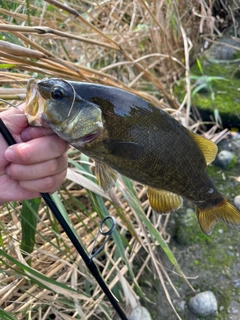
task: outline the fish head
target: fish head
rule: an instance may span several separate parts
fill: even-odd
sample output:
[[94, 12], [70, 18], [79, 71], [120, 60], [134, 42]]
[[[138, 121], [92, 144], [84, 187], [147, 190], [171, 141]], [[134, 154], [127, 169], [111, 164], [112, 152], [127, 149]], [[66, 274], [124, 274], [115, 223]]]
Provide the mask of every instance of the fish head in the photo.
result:
[[25, 111], [30, 125], [49, 127], [62, 138], [70, 143], [77, 141], [80, 145], [95, 139], [100, 134], [103, 129], [103, 123], [102, 112], [99, 106], [87, 100], [82, 99], [80, 95], [76, 92], [74, 87], [71, 82], [64, 80], [53, 78], [52, 79], [44, 80], [38, 82], [34, 79], [30, 79], [27, 88], [27, 98]]

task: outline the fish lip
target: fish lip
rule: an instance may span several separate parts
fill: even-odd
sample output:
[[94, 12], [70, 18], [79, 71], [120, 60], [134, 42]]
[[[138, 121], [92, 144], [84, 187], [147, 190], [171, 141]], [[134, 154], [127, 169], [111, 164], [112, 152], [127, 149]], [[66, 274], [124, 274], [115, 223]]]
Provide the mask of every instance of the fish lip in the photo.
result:
[[90, 142], [94, 140], [98, 137], [99, 137], [99, 136], [101, 132], [101, 130], [97, 130], [99, 131], [89, 134], [86, 135], [80, 139], [81, 143], [81, 144], [85, 144]]
[[38, 85], [39, 81], [38, 82], [35, 78], [31, 78], [28, 80], [27, 87], [27, 93], [26, 100], [25, 115], [27, 116], [28, 122], [31, 125], [36, 126], [40, 126], [49, 127], [42, 119], [42, 115], [44, 111], [45, 107], [45, 99], [41, 96]]

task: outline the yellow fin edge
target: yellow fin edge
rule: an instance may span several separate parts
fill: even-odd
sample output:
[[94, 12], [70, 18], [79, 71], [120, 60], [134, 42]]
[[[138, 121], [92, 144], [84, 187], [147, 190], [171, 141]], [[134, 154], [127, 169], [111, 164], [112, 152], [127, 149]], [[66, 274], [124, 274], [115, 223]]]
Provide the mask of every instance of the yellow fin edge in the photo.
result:
[[172, 211], [176, 210], [180, 208], [182, 204], [182, 199], [179, 195], [172, 193], [168, 191], [155, 189], [148, 187], [147, 189], [147, 193], [149, 201], [149, 203], [153, 210], [161, 214], [166, 214]]
[[191, 132], [190, 133], [200, 148], [203, 153], [206, 160], [206, 164], [208, 165], [209, 164], [214, 160], [217, 154], [218, 150], [218, 148], [216, 144], [209, 140], [203, 137], [198, 135]]
[[240, 226], [240, 211], [228, 201], [225, 200], [218, 205], [210, 208], [204, 209], [197, 208], [197, 215], [200, 227], [205, 234], [210, 235], [217, 221], [222, 221], [231, 225]]

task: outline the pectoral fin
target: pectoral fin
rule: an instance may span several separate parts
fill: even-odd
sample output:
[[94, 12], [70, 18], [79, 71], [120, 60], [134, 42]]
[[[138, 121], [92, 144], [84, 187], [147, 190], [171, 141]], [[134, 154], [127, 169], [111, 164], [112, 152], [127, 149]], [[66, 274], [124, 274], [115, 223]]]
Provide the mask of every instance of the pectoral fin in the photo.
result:
[[116, 156], [121, 157], [125, 159], [132, 160], [136, 160], [143, 155], [144, 151], [144, 147], [141, 145], [137, 143], [131, 142], [122, 142], [114, 141], [110, 141], [104, 143], [107, 148], [111, 154]]
[[203, 137], [198, 135], [191, 132], [190, 133], [194, 140], [195, 140], [202, 151], [206, 160], [206, 164], [208, 165], [209, 164], [215, 159], [218, 149], [216, 144], [209, 140]]
[[182, 200], [181, 196], [178, 195], [164, 190], [159, 190], [148, 187], [147, 189], [147, 193], [150, 205], [151, 205], [152, 209], [158, 213], [163, 214], [165, 214], [178, 209], [180, 208], [182, 204]]
[[96, 162], [95, 165], [95, 173], [100, 186], [101, 186], [104, 191], [106, 192], [114, 186], [117, 179], [117, 175], [116, 171], [115, 171], [106, 165], [105, 164]]

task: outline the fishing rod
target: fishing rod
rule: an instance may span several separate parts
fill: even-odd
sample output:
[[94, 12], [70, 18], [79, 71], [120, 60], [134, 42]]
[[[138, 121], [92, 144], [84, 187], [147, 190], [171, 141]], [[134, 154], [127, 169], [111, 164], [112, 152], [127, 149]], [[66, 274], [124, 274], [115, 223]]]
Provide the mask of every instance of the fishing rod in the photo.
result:
[[[93, 260], [94, 257], [101, 251], [111, 235], [114, 230], [116, 226], [116, 222], [114, 218], [110, 216], [104, 218], [100, 224], [99, 231], [98, 235], [101, 234], [106, 237], [105, 241], [100, 248], [93, 253], [93, 248], [90, 256], [86, 253], [84, 249], [74, 233], [61, 214], [56, 205], [53, 201], [48, 193], [41, 193], [41, 196], [54, 215], [57, 220], [61, 226], [84, 261], [86, 265], [109, 300], [115, 310], [118, 314], [121, 320], [128, 320], [128, 319], [118, 303], [117, 299], [115, 297], [110, 290], [103, 279], [98, 269]], [[5, 139], [9, 146], [17, 143], [16, 142], [8, 129], [0, 117], [0, 131], [4, 139]], [[112, 223], [111, 228], [105, 232], [103, 230], [103, 226], [105, 222], [110, 219]], [[97, 236], [95, 240], [96, 243]]]

